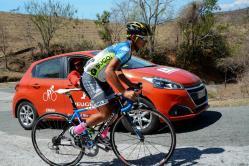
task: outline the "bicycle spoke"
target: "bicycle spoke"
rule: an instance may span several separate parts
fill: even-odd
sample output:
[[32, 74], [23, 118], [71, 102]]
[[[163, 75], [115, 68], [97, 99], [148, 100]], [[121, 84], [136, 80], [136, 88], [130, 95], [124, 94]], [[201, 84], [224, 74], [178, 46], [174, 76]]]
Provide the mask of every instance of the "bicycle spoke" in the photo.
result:
[[[140, 139], [135, 136], [129, 135], [129, 133], [124, 133], [116, 132], [116, 128], [121, 121], [123, 122], [122, 118], [127, 118], [124, 116], [118, 119], [114, 125], [112, 133], [111, 132], [111, 137], [113, 145], [113, 151], [122, 162], [126, 165], [161, 165], [169, 160], [172, 154], [175, 147], [175, 135], [174, 130], [170, 122], [167, 118], [156, 112], [147, 110], [143, 112], [137, 112], [140, 113], [136, 116], [135, 114], [132, 119], [136, 122], [135, 126], [143, 135], [144, 139]], [[151, 122], [152, 117], [160, 120], [162, 127], [157, 129], [153, 130], [153, 133], [160, 133], [155, 135], [148, 135], [151, 133], [145, 133], [145, 126]], [[170, 128], [169, 132], [159, 132], [161, 131], [167, 129], [165, 128]], [[139, 114], [144, 115], [140, 119]], [[131, 129], [128, 130], [134, 134], [135, 131], [131, 131]], [[122, 139], [117, 139], [120, 138]]]
[[135, 145], [141, 141], [138, 141], [138, 142], [127, 147], [119, 151], [127, 150], [125, 149], [127, 149], [133, 146], [134, 145]]
[[[82, 150], [76, 148], [71, 144], [71, 140], [64, 134], [70, 134], [66, 131], [69, 124], [65, 115], [63, 115], [55, 113], [49, 113], [44, 115], [39, 119], [34, 127], [34, 129], [32, 132], [32, 138], [35, 149], [39, 152], [38, 155], [46, 162], [50, 165], [54, 165], [54, 163], [61, 164], [67, 164], [71, 163], [78, 162], [84, 154]], [[59, 141], [58, 145], [54, 146], [53, 143], [55, 141]], [[51, 139], [56, 139], [55, 138], [58, 140], [53, 140]]]
[[[137, 152], [140, 152], [141, 146], [141, 145], [140, 143], [139, 151]], [[139, 153], [138, 153], [137, 160], [139, 157]]]
[[146, 148], [146, 150], [147, 148], [150, 154], [151, 155], [152, 155], [151, 151], [149, 149], [146, 145], [147, 144], [144, 144]]
[[145, 142], [152, 143], [163, 146], [169, 147], [169, 146], [162, 144], [156, 143], [158, 142], [149, 141], [145, 140]]
[[161, 151], [160, 151], [153, 145], [149, 142], [147, 140], [148, 143], [158, 151], [161, 153]]
[[[144, 155], [146, 155], [145, 150], [145, 145], [144, 147], [143, 145], [144, 151]], [[143, 144], [144, 145], [144, 141]]]
[[142, 143], [139, 141], [136, 145], [131, 152], [127, 157], [128, 159], [135, 150], [138, 145], [138, 144]]

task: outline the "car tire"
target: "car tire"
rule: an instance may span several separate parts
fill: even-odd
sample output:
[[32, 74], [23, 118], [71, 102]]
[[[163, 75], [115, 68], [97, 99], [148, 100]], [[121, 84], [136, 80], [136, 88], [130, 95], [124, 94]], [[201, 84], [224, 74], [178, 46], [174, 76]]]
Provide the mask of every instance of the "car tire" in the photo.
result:
[[[150, 115], [151, 117], [149, 118], [150, 122], [148, 125], [144, 126], [146, 128], [140, 128], [143, 134], [149, 134], [156, 130], [159, 126], [159, 119], [156, 117], [152, 115]], [[153, 104], [148, 100], [143, 98], [140, 98], [140, 104], [143, 106], [142, 109], [148, 109], [156, 112], [157, 111]], [[133, 130], [126, 120], [125, 121], [123, 118], [122, 123], [125, 129], [131, 132], [133, 132]], [[132, 114], [132, 110], [131, 113], [128, 115], [132, 115], [130, 116], [133, 117]]]
[[24, 101], [20, 103], [17, 109], [17, 117], [20, 124], [25, 130], [31, 130], [35, 121], [38, 117], [37, 111], [36, 110], [32, 103], [31, 103], [27, 101]]

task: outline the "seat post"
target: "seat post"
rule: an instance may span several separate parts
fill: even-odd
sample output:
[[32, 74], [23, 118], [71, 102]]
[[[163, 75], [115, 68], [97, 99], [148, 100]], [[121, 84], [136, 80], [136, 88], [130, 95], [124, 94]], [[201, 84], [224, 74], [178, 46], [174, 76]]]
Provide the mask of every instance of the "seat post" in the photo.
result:
[[74, 110], [77, 110], [78, 109], [72, 96], [70, 93], [70, 92], [66, 94], [69, 98]]

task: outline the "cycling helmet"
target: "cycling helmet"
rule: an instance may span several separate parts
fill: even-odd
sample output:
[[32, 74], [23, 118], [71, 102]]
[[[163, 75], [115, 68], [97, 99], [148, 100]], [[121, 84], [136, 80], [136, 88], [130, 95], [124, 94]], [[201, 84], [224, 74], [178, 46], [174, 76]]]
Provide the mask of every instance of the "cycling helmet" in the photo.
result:
[[127, 25], [127, 35], [128, 37], [132, 35], [144, 36], [148, 36], [152, 34], [151, 33], [150, 26], [144, 23], [139, 22], [135, 22], [136, 21], [132, 22], [129, 22]]

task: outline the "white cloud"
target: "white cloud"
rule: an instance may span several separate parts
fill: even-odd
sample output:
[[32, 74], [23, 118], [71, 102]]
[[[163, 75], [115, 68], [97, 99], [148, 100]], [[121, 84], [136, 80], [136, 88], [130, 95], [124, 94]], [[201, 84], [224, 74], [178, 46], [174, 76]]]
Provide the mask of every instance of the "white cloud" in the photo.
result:
[[227, 3], [219, 4], [221, 8], [221, 10], [225, 11], [228, 10], [232, 10], [240, 8], [244, 8], [249, 6], [249, 0], [234, 0], [233, 2], [229, 3]]

